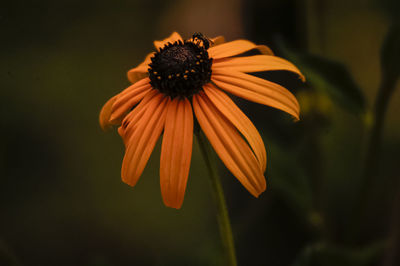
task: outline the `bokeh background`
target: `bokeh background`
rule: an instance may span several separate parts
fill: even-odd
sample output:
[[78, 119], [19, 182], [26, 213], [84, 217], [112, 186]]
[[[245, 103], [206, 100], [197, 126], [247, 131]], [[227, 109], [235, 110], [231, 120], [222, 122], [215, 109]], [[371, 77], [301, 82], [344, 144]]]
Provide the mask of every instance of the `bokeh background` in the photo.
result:
[[[384, 40], [400, 15], [398, 1], [346, 0], [213, 0], [82, 1], [72, 0], [49, 1], [12, 0], [0, 2], [0, 84], [1, 88], [0, 211], [0, 265], [87, 265], [106, 266], [129, 265], [222, 265], [223, 258], [213, 200], [204, 162], [195, 143], [185, 201], [181, 210], [167, 209], [162, 202], [159, 185], [159, 166], [160, 142], [156, 147], [142, 177], [134, 189], [120, 180], [120, 168], [124, 152], [123, 144], [115, 130], [103, 133], [98, 124], [98, 112], [106, 100], [129, 85], [125, 72], [142, 61], [146, 54], [153, 50], [152, 41], [164, 38], [176, 30], [188, 39], [195, 31], [211, 36], [224, 35], [227, 40], [243, 38], [271, 46], [276, 54], [292, 61], [305, 73], [308, 81], [305, 85], [288, 73], [263, 73], [259, 75], [287, 86], [298, 98], [302, 107], [301, 122], [293, 123], [289, 116], [273, 109], [234, 98], [260, 131], [267, 148], [268, 164], [266, 173], [269, 189], [258, 199], [253, 198], [218, 160], [232, 223], [239, 265], [379, 265], [383, 266], [400, 265], [400, 187], [398, 166], [400, 158], [400, 87], [394, 85], [389, 100], [380, 142], [371, 145], [371, 132], [374, 125], [374, 105], [379, 89], [389, 85], [382, 81], [381, 57]], [[388, 69], [398, 69], [400, 43], [398, 39], [385, 49]]]

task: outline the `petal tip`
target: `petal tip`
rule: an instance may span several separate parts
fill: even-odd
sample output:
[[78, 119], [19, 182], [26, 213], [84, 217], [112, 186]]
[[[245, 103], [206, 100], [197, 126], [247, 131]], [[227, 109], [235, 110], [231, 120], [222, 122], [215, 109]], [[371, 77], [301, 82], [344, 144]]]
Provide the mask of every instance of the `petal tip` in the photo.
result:
[[176, 199], [168, 198], [168, 196], [163, 193], [160, 194], [162, 194], [162, 198], [163, 202], [166, 207], [178, 210], [181, 209], [181, 208], [183, 204], [183, 199]]
[[258, 199], [259, 198], [261, 194], [263, 194], [264, 191], [265, 193], [266, 187], [265, 185], [261, 190], [256, 193], [258, 194], [253, 194], [254, 197]]
[[121, 179], [123, 182], [131, 187], [134, 187], [135, 186], [137, 182], [132, 181], [132, 179], [124, 175], [121, 175]]
[[109, 119], [105, 116], [100, 113], [99, 118], [99, 123], [101, 128], [104, 132], [109, 131], [112, 127], [113, 126], [109, 123]]
[[100, 122], [100, 126], [102, 130], [102, 131], [107, 132], [112, 129], [112, 125], [108, 124], [109, 123], [104, 123]]
[[293, 122], [297, 122], [296, 123], [300, 121], [300, 117], [297, 115], [298, 116], [293, 116]]
[[180, 210], [182, 206], [182, 204], [169, 204], [165, 202], [164, 203], [165, 206], [176, 210]]
[[109, 122], [112, 123], [117, 122], [117, 120], [121, 120], [114, 114], [111, 114], [109, 118]]
[[103, 131], [106, 131], [112, 128], [113, 123], [110, 120], [111, 115], [112, 117], [112, 106], [116, 100], [118, 96], [114, 96], [105, 103], [100, 112], [99, 117], [99, 124]]

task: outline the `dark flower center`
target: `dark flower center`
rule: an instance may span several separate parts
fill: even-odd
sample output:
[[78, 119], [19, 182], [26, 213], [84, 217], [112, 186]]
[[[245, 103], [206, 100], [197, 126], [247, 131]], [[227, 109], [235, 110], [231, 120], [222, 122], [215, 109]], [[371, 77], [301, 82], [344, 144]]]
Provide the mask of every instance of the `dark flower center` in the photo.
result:
[[201, 91], [204, 84], [210, 82], [211, 72], [212, 58], [209, 58], [207, 50], [209, 46], [209, 41], [203, 37], [199, 39], [195, 34], [192, 38], [184, 42], [178, 41], [166, 44], [163, 48], [152, 57], [149, 70], [149, 75], [153, 88], [158, 89], [160, 92], [173, 98], [178, 96], [183, 97], [189, 97]]

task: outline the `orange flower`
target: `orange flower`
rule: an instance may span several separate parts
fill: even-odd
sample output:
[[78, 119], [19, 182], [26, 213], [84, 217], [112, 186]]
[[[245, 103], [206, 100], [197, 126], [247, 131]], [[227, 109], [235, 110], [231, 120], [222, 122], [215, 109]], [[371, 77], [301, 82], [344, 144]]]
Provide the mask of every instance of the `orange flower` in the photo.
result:
[[[136, 184], [143, 171], [153, 149], [159, 137], [163, 132], [160, 167], [160, 180], [162, 196], [166, 206], [179, 209], [183, 202], [191, 160], [194, 124], [192, 106], [198, 123], [216, 152], [225, 165], [241, 183], [253, 196], [258, 197], [266, 188], [266, 181], [263, 175], [266, 168], [266, 153], [263, 141], [254, 125], [234, 103], [224, 91], [245, 99], [282, 110], [299, 120], [299, 105], [295, 97], [285, 88], [275, 83], [247, 74], [253, 72], [283, 70], [294, 72], [304, 81], [304, 77], [296, 67], [286, 60], [275, 56], [268, 47], [245, 40], [238, 40], [225, 43], [223, 36], [210, 40], [197, 33], [190, 39], [185, 41], [175, 32], [163, 41], [155, 41], [156, 52], [150, 53], [141, 64], [128, 72], [128, 78], [133, 84], [109, 100], [103, 107], [100, 114], [100, 124], [104, 130], [112, 125], [120, 125], [118, 131], [124, 142], [126, 150], [122, 165], [121, 175], [124, 182], [132, 186]], [[240, 57], [232, 57], [257, 48], [262, 55]]]

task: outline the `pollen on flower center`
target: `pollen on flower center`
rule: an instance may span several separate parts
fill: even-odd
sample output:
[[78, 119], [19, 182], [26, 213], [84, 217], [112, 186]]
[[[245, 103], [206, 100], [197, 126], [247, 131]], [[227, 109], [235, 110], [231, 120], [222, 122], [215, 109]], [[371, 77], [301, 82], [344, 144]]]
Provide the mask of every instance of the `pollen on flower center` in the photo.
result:
[[183, 97], [190, 97], [202, 90], [203, 85], [210, 82], [211, 72], [212, 58], [209, 58], [207, 50], [209, 44], [203, 45], [203, 41], [193, 38], [184, 42], [180, 41], [166, 44], [163, 48], [152, 57], [149, 70], [149, 76], [151, 81], [151, 85], [162, 93], [173, 98], [178, 96]]

